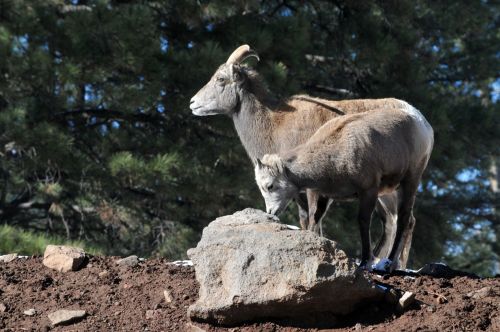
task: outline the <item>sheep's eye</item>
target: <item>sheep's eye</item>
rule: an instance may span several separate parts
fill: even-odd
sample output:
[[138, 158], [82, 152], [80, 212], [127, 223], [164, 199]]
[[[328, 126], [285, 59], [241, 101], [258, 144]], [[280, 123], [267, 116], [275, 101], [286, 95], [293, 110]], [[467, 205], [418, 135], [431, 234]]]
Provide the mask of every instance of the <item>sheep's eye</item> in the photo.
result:
[[270, 191], [272, 190], [274, 186], [272, 185], [274, 184], [271, 184], [267, 186], [267, 190]]
[[215, 80], [219, 83], [225, 83], [226, 79], [225, 78], [221, 76], [222, 77], [219, 77]]

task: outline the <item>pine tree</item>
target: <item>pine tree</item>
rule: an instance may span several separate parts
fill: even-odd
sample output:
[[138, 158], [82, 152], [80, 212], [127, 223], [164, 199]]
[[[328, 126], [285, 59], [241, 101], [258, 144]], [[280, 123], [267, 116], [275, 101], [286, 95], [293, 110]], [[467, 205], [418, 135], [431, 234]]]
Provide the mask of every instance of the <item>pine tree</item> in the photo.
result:
[[[463, 268], [487, 274], [495, 273], [499, 252], [499, 194], [490, 189], [492, 161], [500, 155], [498, 24], [499, 6], [489, 1], [456, 1], [452, 3], [416, 1], [226, 1], [127, 1], [93, 0], [66, 1], [0, 0], [0, 192], [0, 217], [3, 223], [27, 230], [63, 236], [73, 240], [83, 240], [112, 254], [163, 255], [178, 258], [197, 240], [203, 227], [214, 218], [249, 206], [263, 208], [263, 201], [254, 183], [251, 165], [229, 119], [222, 116], [200, 118], [190, 115], [189, 100], [236, 47], [247, 42], [258, 52], [262, 61], [249, 63], [261, 74], [272, 92], [282, 98], [298, 92], [335, 99], [393, 97], [408, 101], [422, 111], [434, 127], [436, 144], [415, 205], [417, 222], [411, 259], [414, 266], [441, 259]], [[339, 203], [332, 207], [325, 222], [327, 236], [336, 240], [353, 255], [360, 251], [354, 204]], [[297, 223], [296, 211], [292, 207], [280, 218], [287, 223]]]

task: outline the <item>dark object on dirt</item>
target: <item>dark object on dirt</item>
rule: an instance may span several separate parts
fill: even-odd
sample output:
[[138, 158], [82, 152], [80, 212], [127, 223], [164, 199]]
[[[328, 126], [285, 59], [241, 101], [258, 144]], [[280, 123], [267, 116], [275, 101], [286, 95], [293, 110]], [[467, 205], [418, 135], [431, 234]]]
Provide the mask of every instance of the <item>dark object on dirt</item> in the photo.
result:
[[391, 273], [385, 271], [379, 270], [373, 271], [374, 273], [386, 276], [388, 275], [405, 276], [431, 276], [437, 278], [444, 278], [448, 279], [458, 277], [481, 278], [477, 275], [472, 273], [456, 270], [451, 268], [443, 263], [430, 263], [425, 265], [419, 270], [396, 270]]
[[445, 278], [449, 279], [451, 278], [465, 276], [471, 278], [481, 278], [474, 274], [466, 272], [453, 269], [443, 263], [429, 263], [417, 271], [417, 275], [425, 275], [432, 276], [438, 278]]

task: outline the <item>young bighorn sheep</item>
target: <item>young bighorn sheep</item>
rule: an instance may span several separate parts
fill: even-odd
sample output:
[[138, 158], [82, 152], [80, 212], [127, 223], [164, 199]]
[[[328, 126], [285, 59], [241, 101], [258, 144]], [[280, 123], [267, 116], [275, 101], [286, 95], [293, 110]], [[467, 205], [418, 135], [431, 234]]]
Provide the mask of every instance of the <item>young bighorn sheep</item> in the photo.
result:
[[[223, 114], [231, 117], [241, 141], [251, 160], [261, 158], [265, 154], [289, 150], [304, 142], [314, 134], [319, 127], [329, 120], [347, 114], [357, 113], [381, 109], [389, 109], [401, 107], [406, 102], [395, 99], [375, 99], [334, 101], [302, 95], [294, 96], [282, 101], [271, 95], [265, 87], [255, 71], [241, 64], [246, 58], [258, 56], [247, 44], [239, 47], [231, 54], [226, 62], [219, 67], [210, 80], [191, 100], [190, 108], [195, 116], [203, 116]], [[377, 256], [386, 257], [389, 253], [395, 234], [398, 200], [397, 195], [393, 193], [379, 198], [376, 209], [383, 221], [384, 233], [374, 251]], [[300, 225], [304, 228], [315, 229], [325, 213], [331, 201], [326, 197], [320, 197], [317, 192], [308, 190], [307, 195], [301, 194], [296, 199], [299, 209]], [[401, 267], [406, 267], [406, 259], [402, 258]]]
[[390, 270], [395, 269], [405, 241], [414, 225], [413, 208], [418, 185], [428, 162], [433, 146], [433, 130], [420, 112], [409, 105], [399, 109], [388, 109], [343, 116], [326, 123], [305, 143], [288, 151], [264, 156], [262, 160], [257, 159], [255, 169], [256, 182], [265, 200], [267, 213], [278, 214], [287, 206], [288, 202], [304, 189], [313, 189], [329, 197], [340, 200], [357, 198], [359, 202], [358, 220], [361, 234], [362, 250], [361, 266], [365, 266], [372, 257], [369, 227], [372, 213], [379, 195], [394, 191], [399, 187], [401, 203], [398, 213], [397, 228], [394, 244], [388, 257], [391, 262]]

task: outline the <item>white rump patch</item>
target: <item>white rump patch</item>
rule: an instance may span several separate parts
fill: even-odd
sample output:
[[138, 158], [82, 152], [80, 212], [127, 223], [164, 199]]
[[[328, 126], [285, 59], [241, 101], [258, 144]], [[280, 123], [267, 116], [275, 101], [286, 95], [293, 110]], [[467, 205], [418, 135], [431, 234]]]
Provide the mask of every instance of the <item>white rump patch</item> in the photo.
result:
[[427, 121], [423, 115], [422, 116], [421, 112], [411, 105], [405, 102], [403, 102], [403, 105], [402, 110], [408, 114], [415, 118], [421, 122], [425, 123], [428, 125]]
[[433, 135], [433, 130], [431, 126], [425, 118], [420, 111], [411, 105], [403, 101], [403, 105], [401, 110], [405, 112], [418, 121], [420, 125], [420, 134], [422, 135], [422, 139], [426, 140], [426, 155], [430, 155], [432, 148], [434, 140]]

